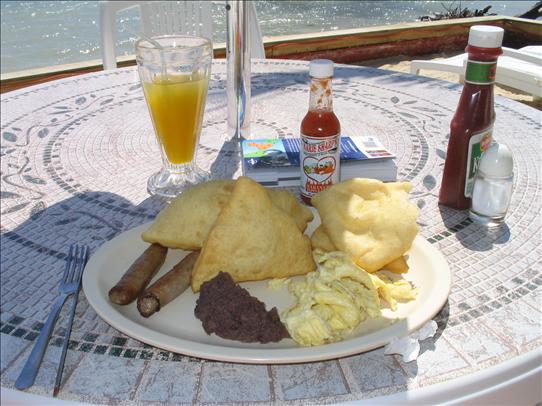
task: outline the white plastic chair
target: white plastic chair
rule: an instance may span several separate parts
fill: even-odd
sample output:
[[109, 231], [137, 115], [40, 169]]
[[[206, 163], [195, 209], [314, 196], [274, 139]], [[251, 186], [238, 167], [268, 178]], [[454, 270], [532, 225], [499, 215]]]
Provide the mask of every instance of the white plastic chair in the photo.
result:
[[[212, 39], [213, 30], [211, 9], [212, 1], [100, 1], [100, 20], [102, 56], [104, 70], [117, 68], [116, 53], [116, 16], [119, 11], [137, 7], [139, 9], [142, 34], [149, 36], [171, 34], [182, 34], [203, 36]], [[261, 33], [257, 18], [256, 11], [253, 1], [248, 1], [251, 23], [250, 27], [251, 43], [251, 56], [255, 58], [265, 58], [265, 52]]]
[[[495, 82], [530, 94], [538, 98], [542, 97], [542, 46], [529, 46], [517, 50], [509, 48], [503, 47], [503, 55], [498, 58], [497, 68]], [[468, 55], [465, 53], [453, 57], [440, 60], [413, 60], [411, 63], [411, 74], [418, 74], [423, 69], [450, 72], [459, 74], [461, 83], [464, 79], [465, 67]]]

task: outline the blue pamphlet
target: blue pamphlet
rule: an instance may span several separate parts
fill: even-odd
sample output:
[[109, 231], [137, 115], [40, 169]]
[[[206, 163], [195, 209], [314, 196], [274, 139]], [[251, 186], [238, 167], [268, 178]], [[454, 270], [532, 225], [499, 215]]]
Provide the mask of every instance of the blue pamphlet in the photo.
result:
[[[259, 168], [280, 167], [289, 167], [287, 166], [299, 167], [300, 163], [299, 157], [300, 145], [300, 138], [289, 138], [287, 139], [270, 139], [244, 140], [242, 143], [243, 161], [244, 167], [248, 170]], [[340, 154], [341, 162], [348, 163], [348, 161], [361, 161], [379, 159], [393, 158], [395, 156], [384, 148], [376, 138], [372, 137], [360, 137], [354, 138], [343, 136], [341, 139], [341, 149]]]

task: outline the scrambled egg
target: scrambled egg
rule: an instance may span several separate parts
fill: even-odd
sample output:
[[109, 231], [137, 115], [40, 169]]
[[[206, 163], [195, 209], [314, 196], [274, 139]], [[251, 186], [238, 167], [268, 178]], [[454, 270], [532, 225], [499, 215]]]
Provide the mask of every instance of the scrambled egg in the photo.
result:
[[289, 291], [296, 297], [296, 304], [281, 314], [281, 320], [285, 325], [293, 339], [302, 346], [314, 346], [341, 340], [363, 321], [367, 318], [375, 318], [381, 315], [380, 296], [388, 302], [393, 311], [396, 307], [396, 299], [412, 299], [416, 298], [416, 292], [406, 280], [393, 281], [383, 274], [370, 274], [355, 265], [348, 255], [338, 251], [326, 253], [317, 250], [313, 253], [319, 269], [306, 275], [303, 281], [277, 280], [270, 283], [270, 287], [275, 289], [287, 283]]

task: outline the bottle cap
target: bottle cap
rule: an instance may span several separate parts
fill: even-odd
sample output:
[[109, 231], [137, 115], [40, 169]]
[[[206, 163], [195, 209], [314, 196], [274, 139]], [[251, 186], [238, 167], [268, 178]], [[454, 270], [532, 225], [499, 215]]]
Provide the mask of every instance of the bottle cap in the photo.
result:
[[471, 26], [469, 33], [468, 44], [474, 46], [484, 48], [500, 48], [502, 45], [504, 30], [500, 27], [481, 25]]
[[333, 61], [325, 59], [317, 59], [311, 61], [309, 67], [309, 76], [316, 78], [328, 78], [333, 76], [333, 72], [334, 66]]
[[486, 175], [496, 177], [510, 177], [513, 173], [513, 159], [511, 150], [506, 145], [494, 143], [483, 153], [480, 163], [479, 170]]

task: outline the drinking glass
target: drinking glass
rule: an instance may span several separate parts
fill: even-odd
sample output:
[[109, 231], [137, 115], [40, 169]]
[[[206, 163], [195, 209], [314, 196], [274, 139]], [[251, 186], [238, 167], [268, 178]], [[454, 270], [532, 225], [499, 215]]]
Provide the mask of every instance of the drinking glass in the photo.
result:
[[196, 156], [205, 107], [212, 59], [212, 45], [210, 40], [201, 37], [174, 35], [165, 35], [151, 38], [141, 38], [136, 44], [136, 57], [139, 75], [161, 153], [163, 164], [161, 170], [151, 176], [147, 183], [148, 192], [152, 195], [158, 195], [168, 198], [173, 198], [192, 186], [209, 179], [209, 174], [198, 167], [196, 163]]

